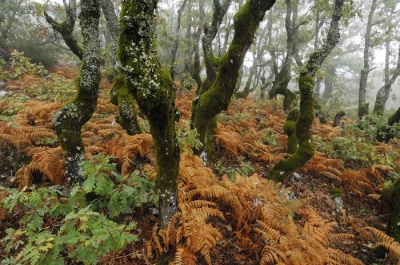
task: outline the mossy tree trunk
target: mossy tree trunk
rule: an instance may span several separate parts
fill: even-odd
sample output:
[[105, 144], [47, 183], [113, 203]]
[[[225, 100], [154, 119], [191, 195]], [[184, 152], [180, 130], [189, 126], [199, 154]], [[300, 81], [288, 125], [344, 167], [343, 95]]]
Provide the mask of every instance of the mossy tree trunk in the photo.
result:
[[288, 136], [287, 143], [287, 151], [285, 151], [289, 154], [295, 154], [298, 148], [298, 142], [296, 132], [296, 121], [300, 112], [296, 109], [292, 109], [288, 114], [285, 122], [283, 126], [284, 131], [287, 135]]
[[126, 83], [125, 74], [121, 73], [115, 77], [111, 91], [111, 101], [114, 105], [118, 106], [119, 112], [118, 118], [117, 122], [121, 125], [128, 135], [134, 135], [144, 133], [137, 119], [137, 111], [135, 103], [133, 96], [128, 87]]
[[83, 59], [84, 52], [82, 48], [79, 44], [77, 40], [73, 35], [75, 25], [77, 8], [76, 4], [76, 0], [73, 0], [68, 3], [68, 6], [64, 0], [64, 5], [66, 12], [66, 20], [63, 22], [58, 22], [54, 19], [44, 10], [44, 16], [46, 20], [52, 27], [54, 29], [60, 33], [64, 39], [65, 43], [74, 54], [81, 60]]
[[83, 182], [83, 173], [79, 165], [85, 159], [84, 148], [81, 136], [81, 128], [91, 117], [97, 105], [98, 90], [100, 79], [100, 43], [98, 26], [100, 14], [98, 0], [83, 0], [81, 3], [81, 9], [80, 22], [82, 30], [84, 50], [82, 60], [82, 65], [80, 75], [77, 80], [77, 94], [75, 98], [57, 111], [52, 121], [63, 151], [65, 162], [67, 179], [72, 183]]
[[[214, 0], [213, 3], [214, 9], [212, 21], [211, 25], [204, 25], [204, 35], [202, 39], [202, 45], [207, 76], [200, 86], [196, 92], [197, 97], [193, 100], [192, 107], [191, 124], [191, 128], [195, 128], [196, 110], [201, 94], [202, 95], [209, 90], [212, 85], [215, 81], [217, 75], [217, 71], [220, 58], [215, 56], [212, 50], [212, 43], [218, 32], [220, 26], [232, 0], [226, 0], [222, 5], [218, 0]], [[203, 149], [195, 150], [194, 149], [195, 154], [199, 155], [202, 151], [205, 148], [211, 158], [213, 155], [213, 135], [216, 135], [217, 122], [215, 117], [210, 120], [206, 129], [206, 133], [207, 137], [202, 141], [203, 145]]]
[[313, 157], [315, 150], [312, 140], [312, 135], [310, 130], [314, 117], [314, 100], [313, 98], [314, 82], [315, 73], [332, 50], [339, 41], [340, 36], [339, 31], [339, 22], [342, 16], [342, 9], [344, 0], [335, 0], [334, 10], [327, 37], [324, 44], [316, 51], [312, 53], [309, 60], [300, 74], [299, 78], [300, 100], [300, 111], [296, 123], [296, 133], [299, 146], [296, 152], [284, 160], [276, 164], [269, 174], [267, 178], [277, 181], [281, 181], [304, 165]]
[[395, 136], [391, 133], [391, 126], [395, 124], [396, 123], [400, 122], [400, 108], [398, 108], [398, 110], [389, 117], [387, 125], [382, 127], [378, 129], [376, 137], [377, 140], [381, 142], [387, 142]]
[[377, 4], [377, 0], [372, 0], [371, 6], [368, 18], [367, 26], [365, 35], [364, 44], [364, 64], [360, 74], [359, 94], [358, 111], [358, 115], [360, 119], [364, 116], [369, 114], [369, 105], [366, 101], [366, 92], [368, 79], [368, 75], [371, 70], [369, 64], [369, 51], [371, 43], [371, 31], [373, 24], [373, 17]]
[[400, 178], [397, 178], [394, 182], [386, 186], [382, 191], [382, 196], [383, 200], [387, 202], [389, 206], [390, 211], [389, 216], [389, 220], [387, 228], [387, 234], [392, 237], [398, 242], [400, 243], [400, 199], [399, 201], [400, 195]]
[[127, 133], [129, 135], [135, 135], [143, 132], [137, 120], [137, 112], [136, 107], [132, 93], [130, 93], [125, 81], [125, 77], [120, 68], [121, 64], [117, 56], [117, 48], [119, 35], [120, 31], [118, 18], [115, 12], [113, 4], [111, 0], [100, 0], [101, 8], [107, 23], [107, 27], [111, 36], [111, 54], [115, 64], [115, 72], [118, 75], [114, 77], [113, 86], [111, 90], [111, 102], [118, 107], [119, 111], [118, 122]]
[[228, 50], [219, 60], [217, 75], [209, 90], [201, 94], [194, 111], [194, 124], [200, 136], [200, 142], [205, 143], [207, 129], [211, 121], [223, 110], [227, 109], [235, 89], [237, 80], [239, 75], [239, 71], [246, 53], [253, 41], [255, 33], [260, 23], [263, 19], [266, 11], [270, 9], [276, 0], [267, 0], [263, 1], [255, 0], [248, 0], [243, 6], [234, 16], [234, 36]]
[[129, 90], [137, 101], [140, 108], [147, 117], [150, 124], [150, 129], [155, 145], [157, 164], [157, 184], [159, 191], [160, 213], [159, 217], [160, 227], [165, 229], [171, 217], [176, 212], [177, 206], [177, 180], [179, 169], [180, 156], [175, 131], [175, 114], [176, 110], [174, 104], [176, 93], [173, 88], [173, 84], [168, 70], [161, 65], [157, 57], [154, 28], [153, 23], [158, 0], [127, 0], [122, 3], [122, 8], [120, 16], [120, 36], [118, 46], [118, 57], [121, 62], [123, 70], [127, 78], [127, 83]]

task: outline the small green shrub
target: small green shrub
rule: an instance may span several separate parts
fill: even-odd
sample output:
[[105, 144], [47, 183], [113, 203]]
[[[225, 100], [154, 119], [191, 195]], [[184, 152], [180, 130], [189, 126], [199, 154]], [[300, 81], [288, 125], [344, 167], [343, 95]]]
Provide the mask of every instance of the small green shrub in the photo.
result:
[[187, 122], [182, 125], [178, 127], [177, 133], [177, 137], [179, 145], [181, 149], [189, 154], [190, 156], [193, 155], [193, 150], [195, 149], [199, 149], [202, 147], [202, 143], [199, 139], [199, 135], [196, 129], [190, 129], [190, 124], [191, 123]]
[[197, 84], [195, 80], [193, 79], [189, 73], [185, 72], [186, 73], [182, 73], [179, 77], [181, 82], [181, 89], [186, 92], [190, 92], [190, 91], [193, 87], [197, 86]]
[[245, 162], [241, 162], [239, 167], [228, 167], [224, 165], [221, 161], [218, 161], [216, 168], [221, 175], [226, 174], [230, 180], [235, 181], [235, 174], [240, 175], [244, 177], [248, 177], [251, 174], [255, 172], [255, 170], [252, 166], [250, 162], [246, 163]]
[[116, 172], [115, 164], [110, 163], [111, 158], [103, 155], [99, 155], [81, 164], [86, 178], [82, 185], [77, 184], [70, 190], [61, 187], [39, 188], [31, 187], [20, 191], [13, 189], [0, 188], [6, 194], [6, 198], [0, 202], [0, 206], [6, 209], [19, 219], [16, 223], [18, 227], [11, 227], [6, 230], [6, 236], [0, 240], [0, 245], [9, 256], [1, 261], [1, 264], [74, 264], [78, 263], [89, 264], [96, 264], [101, 256], [112, 251], [118, 251], [125, 248], [127, 244], [140, 240], [132, 232], [136, 225], [133, 221], [127, 225], [111, 220], [123, 214], [131, 213], [133, 208], [146, 203], [158, 203], [158, 198], [155, 191], [155, 181], [151, 181], [137, 171], [125, 178]]
[[48, 71], [45, 69], [43, 65], [39, 64], [32, 63], [30, 58], [26, 57], [24, 54], [24, 52], [20, 52], [14, 49], [11, 53], [11, 65], [14, 71], [14, 73], [13, 77], [16, 79], [23, 75], [24, 74], [31, 74], [31, 75], [35, 74], [42, 77], [46, 75], [47, 75]]

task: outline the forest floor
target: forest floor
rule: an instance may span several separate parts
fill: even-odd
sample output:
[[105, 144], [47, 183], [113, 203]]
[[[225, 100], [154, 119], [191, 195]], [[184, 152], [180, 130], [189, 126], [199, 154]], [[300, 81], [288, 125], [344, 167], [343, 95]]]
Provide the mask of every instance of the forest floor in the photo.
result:
[[[371, 143], [369, 150], [386, 159], [384, 164], [380, 164], [368, 154], [363, 157], [329, 157], [347, 146], [340, 146], [337, 139], [349, 140], [355, 146], [366, 137], [361, 130], [354, 130], [351, 119], [345, 119], [343, 127], [332, 128], [332, 121], [321, 125], [317, 119], [312, 128], [320, 149], [309, 163], [280, 185], [265, 181], [264, 177], [276, 162], [288, 156], [285, 152], [287, 138], [282, 129], [285, 117], [279, 100], [261, 100], [252, 96], [245, 100], [235, 99], [227, 111], [220, 115], [214, 157], [209, 158], [205, 166], [199, 158], [188, 156], [186, 152], [190, 146], [188, 124], [194, 91], [179, 93], [176, 104], [181, 116], [177, 128], [182, 131], [181, 149], [183, 153], [180, 174], [180, 193], [194, 193], [193, 197], [211, 202], [207, 209], [206, 223], [219, 230], [210, 233], [215, 239], [208, 239], [209, 245], [193, 248], [195, 237], [185, 230], [179, 234], [179, 228], [185, 220], [191, 222], [189, 209], [181, 209], [181, 216], [174, 219], [176, 223], [175, 239], [164, 239], [174, 228], [157, 234], [155, 228], [157, 217], [149, 203], [135, 209], [125, 218], [137, 222], [136, 235], [140, 238], [140, 242], [129, 244], [125, 250], [108, 254], [100, 258], [99, 264], [167, 264], [175, 260], [175, 264], [207, 264], [211, 258], [214, 264], [273, 264], [281, 258], [280, 253], [290, 251], [290, 245], [316, 258], [321, 250], [319, 245], [312, 250], [294, 240], [281, 248], [292, 234], [273, 222], [264, 227], [262, 232], [257, 220], [267, 220], [267, 214], [256, 202], [261, 201], [265, 204], [273, 196], [273, 206], [280, 207], [277, 212], [289, 210], [285, 217], [299, 232], [302, 240], [314, 230], [307, 234], [304, 230], [316, 215], [322, 217], [314, 227], [330, 227], [324, 232], [326, 236], [348, 234], [325, 244], [326, 249], [335, 249], [361, 261], [348, 260], [345, 264], [396, 264], [398, 259], [389, 255], [377, 257], [372, 247], [380, 240], [366, 228], [372, 227], [385, 231], [388, 219], [388, 206], [377, 197], [384, 182], [390, 178], [390, 172], [399, 172], [399, 162], [388, 158], [399, 153], [400, 142], [396, 139], [387, 144]], [[14, 100], [1, 100], [0, 109], [1, 113], [10, 112], [14, 119], [1, 122], [0, 177], [0, 186], [11, 188], [20, 188], [27, 184], [39, 187], [65, 183], [65, 179], [33, 164], [38, 162], [39, 157], [44, 157], [43, 150], [61, 156], [57, 141], [50, 141], [55, 138], [47, 135], [45, 143], [39, 142], [40, 137], [29, 136], [27, 131], [17, 131], [27, 127], [51, 129], [51, 119], [55, 112], [75, 92], [70, 87], [77, 70], [56, 68], [53, 75], [63, 79], [64, 87], [71, 95], [64, 95], [62, 91], [49, 98], [43, 96], [51, 86], [47, 83], [62, 82], [57, 79], [47, 81], [31, 76], [27, 76], [17, 81], [10, 81], [6, 90]], [[136, 147], [137, 151], [122, 153], [128, 142], [125, 138], [124, 131], [113, 123], [118, 109], [108, 101], [110, 84], [102, 83], [99, 104], [92, 122], [85, 125], [83, 134], [88, 158], [100, 152], [117, 157], [117, 169], [129, 173], [136, 169], [135, 162], [151, 166], [147, 170], [154, 175], [154, 154], [150, 144], [142, 139], [141, 144], [150, 146], [144, 156], [137, 155], [148, 147]], [[273, 195], [259, 195], [250, 198], [251, 189], [241, 194], [240, 189], [247, 190], [250, 180], [259, 182], [261, 186]], [[0, 219], [0, 230], [18, 226], [18, 218], [10, 212]], [[249, 207], [244, 223], [238, 218], [232, 203], [232, 194], [236, 194], [242, 208]], [[28, 156], [30, 163], [31, 174], [15, 174]], [[206, 194], [206, 188], [217, 187], [233, 192], [219, 197], [215, 191]], [[273, 232], [269, 232], [273, 255], [267, 256], [266, 232], [270, 227]], [[314, 263], [310, 257], [309, 264], [336, 264], [332, 263]], [[3, 135], [8, 133], [17, 137], [12, 139]], [[287, 193], [282, 197], [277, 196], [283, 191]], [[145, 120], [141, 121], [148, 133]], [[208, 179], [198, 183], [203, 176]], [[3, 259], [8, 254], [0, 252]], [[181, 195], [189, 201], [193, 198]], [[209, 237], [205, 236], [197, 240], [205, 240]], [[12, 122], [14, 131], [8, 127]], [[292, 201], [300, 202], [294, 207]], [[266, 262], [270, 256], [273, 263]], [[5, 237], [5, 232], [0, 232], [1, 237]], [[20, 98], [25, 95], [24, 101], [16, 99]]]

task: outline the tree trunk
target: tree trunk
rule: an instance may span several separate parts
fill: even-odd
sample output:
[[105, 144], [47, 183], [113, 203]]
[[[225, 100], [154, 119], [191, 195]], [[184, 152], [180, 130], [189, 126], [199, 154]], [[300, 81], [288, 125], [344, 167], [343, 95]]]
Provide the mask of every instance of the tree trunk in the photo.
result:
[[157, 57], [153, 21], [158, 0], [127, 0], [122, 3], [122, 8], [120, 16], [120, 28], [121, 32], [118, 47], [118, 55], [127, 78], [127, 84], [130, 91], [134, 96], [137, 101], [140, 108], [148, 118], [150, 125], [150, 130], [154, 140], [157, 163], [157, 184], [159, 191], [160, 210], [159, 219], [161, 228], [166, 228], [170, 219], [177, 209], [177, 179], [179, 171], [180, 154], [175, 131], [175, 114], [176, 110], [174, 105], [176, 93], [173, 88], [172, 80], [168, 70], [162, 66]]
[[226, 53], [220, 58], [218, 66], [218, 73], [215, 80], [209, 90], [201, 94], [200, 98], [195, 109], [194, 124], [200, 136], [200, 140], [203, 144], [205, 141], [207, 128], [212, 120], [223, 110], [227, 109], [234, 91], [244, 57], [248, 49], [253, 41], [254, 35], [260, 23], [264, 17], [265, 12], [271, 8], [276, 0], [267, 0], [263, 1], [255, 0], [249, 0], [244, 5], [236, 14], [234, 18], [234, 34], [233, 39]]
[[400, 242], [400, 200], [399, 201], [400, 193], [400, 178], [397, 178], [393, 183], [388, 185], [381, 191], [383, 200], [386, 201], [389, 206], [390, 211], [389, 216], [389, 220], [387, 228], [387, 234], [392, 237], [398, 242]]
[[368, 77], [370, 71], [369, 62], [369, 52], [371, 39], [371, 30], [373, 23], [372, 24], [373, 17], [376, 7], [377, 0], [372, 0], [371, 7], [368, 18], [367, 26], [365, 35], [364, 46], [364, 65], [360, 75], [359, 96], [358, 111], [358, 115], [360, 119], [369, 113], [369, 105], [366, 101], [366, 92]]
[[[374, 109], [374, 113], [378, 115], [383, 115], [385, 109], [385, 105], [389, 97], [391, 87], [394, 83], [397, 78], [400, 74], [400, 46], [399, 44], [398, 53], [397, 66], [391, 78], [388, 80], [386, 82], [379, 90], [377, 94]], [[389, 73], [388, 69], [386, 72]]]
[[100, 14], [98, 0], [83, 0], [81, 3], [81, 9], [80, 22], [82, 30], [84, 50], [82, 60], [82, 65], [79, 78], [77, 80], [77, 86], [78, 92], [75, 98], [57, 111], [52, 121], [63, 151], [66, 168], [66, 175], [70, 183], [79, 183], [83, 182], [83, 173], [79, 165], [85, 158], [84, 147], [81, 136], [81, 128], [91, 117], [97, 105], [98, 90], [100, 79], [100, 43], [98, 26]]
[[[214, 39], [217, 34], [219, 28], [232, 0], [226, 0], [221, 6], [219, 0], [214, 0], [213, 3], [214, 9], [212, 22], [210, 26], [206, 25], [204, 27], [204, 35], [202, 39], [204, 59], [205, 63], [206, 71], [207, 76], [200, 86], [196, 92], [197, 95], [200, 96], [210, 89], [216, 78], [217, 74], [217, 70], [220, 58], [215, 56], [212, 50], [212, 43]], [[213, 136], [216, 132], [217, 124], [216, 119], [212, 118], [205, 129], [205, 134], [208, 136], [204, 138], [202, 142], [204, 147], [208, 152], [210, 157], [214, 156], [212, 151], [213, 141], [214, 141]], [[196, 111], [197, 106], [199, 98], [200, 97], [196, 97], [193, 101], [192, 105], [191, 126], [193, 128], [195, 127]], [[203, 149], [194, 150], [195, 154], [200, 155]]]
[[[126, 85], [124, 73], [119, 73], [117, 77], [114, 78], [113, 86], [111, 92], [111, 101], [114, 105], [118, 106], [119, 111], [118, 122], [126, 131], [128, 135], [133, 135], [138, 134], [143, 132], [137, 120], [137, 112], [133, 97]], [[111, 36], [112, 41], [111, 50], [112, 57], [115, 63], [115, 71], [120, 72], [120, 63], [117, 57], [117, 49], [119, 33], [120, 33], [119, 26], [118, 18], [115, 12], [113, 3], [109, 0], [100, 0], [101, 7], [105, 18], [107, 22], [107, 26]]]
[[283, 106], [284, 111], [289, 111], [292, 103], [296, 97], [295, 93], [288, 89], [288, 85], [290, 81], [291, 77], [291, 67], [293, 55], [294, 47], [294, 38], [296, 29], [295, 26], [295, 21], [291, 18], [293, 10], [292, 1], [288, 0], [286, 2], [287, 7], [286, 11], [285, 24], [287, 35], [287, 50], [285, 59], [281, 69], [276, 75], [272, 87], [269, 92], [270, 99], [274, 98], [277, 94], [284, 95]]
[[300, 74], [299, 78], [300, 100], [300, 112], [296, 122], [296, 133], [299, 146], [296, 152], [285, 160], [276, 164], [267, 177], [269, 179], [277, 181], [281, 181], [294, 172], [309, 161], [315, 153], [315, 149], [312, 140], [312, 135], [310, 130], [314, 117], [314, 103], [313, 94], [315, 73], [332, 50], [339, 41], [340, 36], [339, 29], [339, 22], [342, 16], [342, 9], [344, 0], [335, 0], [334, 12], [332, 18], [325, 43], [316, 51], [312, 53], [309, 60]]
[[176, 55], [178, 50], [180, 38], [180, 32], [181, 22], [182, 12], [187, 2], [187, 0], [183, 0], [182, 4], [181, 5], [178, 10], [178, 16], [177, 25], [175, 33], [175, 37], [174, 44], [172, 51], [172, 55], [170, 67], [170, 72], [169, 70], [172, 79], [174, 79], [175, 73], [175, 67]]
[[115, 63], [117, 64], [118, 60], [117, 55], [117, 47], [119, 32], [119, 25], [118, 18], [115, 12], [114, 6], [111, 0], [100, 0], [100, 3], [102, 11], [107, 23], [107, 27], [111, 36], [112, 43], [111, 44], [111, 51], [112, 57]]
[[400, 108], [398, 108], [398, 110], [388, 118], [388, 121], [387, 126], [384, 126], [378, 129], [377, 136], [376, 135], [377, 141], [383, 142], [387, 142], [395, 136], [391, 133], [390, 127], [396, 123], [400, 122]]
[[329, 67], [328, 66], [327, 71], [328, 75], [325, 77], [324, 82], [324, 86], [325, 88], [323, 94], [323, 99], [326, 99], [323, 101], [327, 102], [331, 96], [333, 92], [334, 85], [334, 81], [336, 77], [336, 68], [333, 66]]
[[76, 15], [76, 0], [72, 0], [68, 6], [64, 1], [64, 5], [66, 12], [67, 19], [64, 22], [60, 23], [55, 20], [44, 10], [44, 15], [46, 20], [52, 27], [54, 29], [59, 32], [62, 36], [66, 44], [73, 53], [81, 60], [83, 60], [83, 55], [84, 51], [80, 46], [78, 42], [73, 35], [75, 25]]

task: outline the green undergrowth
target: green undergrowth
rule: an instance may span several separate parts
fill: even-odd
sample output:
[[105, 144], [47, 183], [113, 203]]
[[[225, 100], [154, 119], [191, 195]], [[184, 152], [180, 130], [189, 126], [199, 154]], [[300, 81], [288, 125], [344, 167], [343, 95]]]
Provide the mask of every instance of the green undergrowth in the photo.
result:
[[101, 256], [114, 251], [123, 250], [128, 244], [140, 240], [135, 234], [136, 222], [128, 222], [129, 218], [124, 218], [132, 215], [135, 209], [145, 203], [158, 204], [158, 197], [155, 191], [155, 182], [144, 175], [138, 170], [125, 177], [117, 173], [115, 164], [111, 163], [112, 158], [100, 154], [81, 164], [86, 178], [82, 185], [77, 184], [72, 187], [62, 187], [58, 186], [37, 188], [33, 186], [19, 191], [15, 189], [0, 188], [6, 194], [5, 199], [1, 202], [1, 206], [8, 210], [15, 220], [16, 227], [7, 227], [0, 242], [0, 246], [8, 257], [1, 261], [1, 264], [96, 264]]

